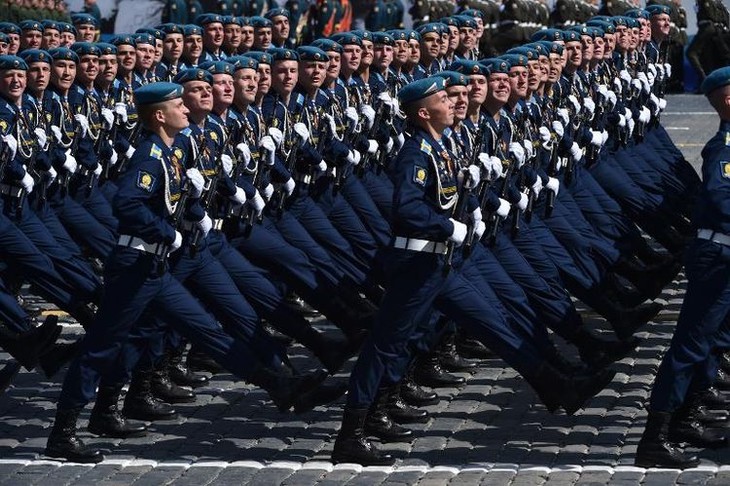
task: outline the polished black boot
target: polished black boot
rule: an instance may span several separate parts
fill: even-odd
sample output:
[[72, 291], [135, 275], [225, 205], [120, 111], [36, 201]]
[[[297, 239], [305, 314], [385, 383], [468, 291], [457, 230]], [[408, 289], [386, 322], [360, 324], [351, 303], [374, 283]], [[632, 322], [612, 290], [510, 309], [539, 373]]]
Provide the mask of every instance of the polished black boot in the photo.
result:
[[9, 360], [0, 370], [0, 395], [2, 395], [12, 383], [13, 380], [20, 370], [21, 369], [21, 365], [18, 361], [14, 360]]
[[417, 383], [423, 386], [427, 386], [435, 388], [446, 387], [457, 387], [462, 385], [467, 381], [462, 377], [456, 376], [443, 370], [439, 362], [439, 354], [432, 352], [429, 354], [416, 358], [417, 362], [414, 369], [414, 378]]
[[730, 398], [723, 394], [717, 389], [712, 387], [699, 393], [700, 400], [706, 405], [710, 408], [718, 408], [726, 410], [730, 409]]
[[259, 366], [253, 372], [249, 380], [252, 383], [265, 390], [280, 412], [287, 412], [304, 395], [316, 388], [327, 378], [328, 373], [323, 370], [318, 370], [314, 372], [301, 375], [294, 375], [276, 372], [264, 366]]
[[591, 373], [580, 372], [571, 376], [561, 372], [544, 361], [535, 372], [523, 375], [537, 393], [543, 403], [551, 413], [562, 407], [568, 415], [572, 415], [594, 396], [606, 387], [612, 380], [616, 372], [611, 370], [602, 370]]
[[188, 353], [186, 364], [191, 371], [205, 371], [214, 374], [219, 374], [225, 372], [224, 368], [221, 366], [214, 360], [205, 353], [192, 345]]
[[132, 379], [124, 401], [124, 405], [122, 411], [125, 417], [145, 421], [168, 420], [176, 418], [177, 414], [175, 409], [158, 399], [152, 394], [151, 387], [151, 371], [135, 371], [132, 376]]
[[724, 391], [730, 391], [730, 376], [721, 368], [719, 368], [714, 382], [714, 386], [718, 388], [719, 390]]
[[171, 380], [168, 372], [169, 367], [165, 356], [152, 370], [151, 389], [154, 396], [163, 401], [171, 404], [178, 403], [190, 403], [196, 401], [196, 394], [190, 389], [180, 387]]
[[52, 345], [44, 354], [39, 357], [39, 364], [44, 374], [47, 378], [51, 378], [67, 363], [73, 359], [78, 355], [81, 345], [81, 339], [70, 343], [61, 343]]
[[76, 425], [81, 408], [67, 410], [57, 410], [55, 421], [48, 440], [44, 454], [49, 457], [56, 458], [63, 458], [72, 462], [85, 463], [100, 463], [104, 458], [100, 451], [87, 448], [81, 440], [76, 435]]
[[669, 428], [669, 438], [672, 443], [686, 443], [692, 446], [702, 448], [712, 448], [712, 449], [725, 447], [729, 444], [727, 437], [717, 429], [709, 428], [698, 419], [695, 414], [695, 406], [690, 402], [674, 412], [670, 421]]
[[386, 390], [380, 389], [375, 401], [371, 406], [364, 425], [364, 430], [366, 435], [377, 437], [382, 443], [393, 442], [410, 442], [413, 437], [413, 431], [400, 426], [392, 420], [387, 411], [387, 407], [386, 403], [388, 399]]
[[53, 318], [46, 319], [45, 323], [38, 327], [33, 327], [21, 333], [17, 333], [10, 330], [4, 326], [0, 326], [0, 347], [12, 356], [24, 367], [28, 370], [32, 370], [38, 363], [39, 356], [47, 352], [61, 333], [62, 329], [57, 323], [57, 319], [54, 315]]
[[336, 464], [341, 463], [354, 463], [366, 466], [392, 466], [396, 461], [391, 455], [382, 453], [375, 447], [365, 435], [364, 430], [364, 425], [368, 412], [368, 408], [359, 408], [345, 407], [342, 425], [335, 442], [332, 454], [332, 462]]
[[430, 417], [427, 411], [410, 406], [401, 396], [401, 387], [400, 383], [389, 387], [385, 390], [386, 396], [385, 408], [388, 415], [393, 421], [399, 424], [418, 423], [424, 423], [428, 421]]
[[347, 338], [336, 336], [330, 336], [319, 332], [310, 326], [302, 334], [300, 342], [312, 352], [326, 368], [330, 374], [336, 374], [348, 360], [358, 352], [362, 343], [360, 340], [354, 341]]
[[586, 327], [582, 326], [577, 328], [576, 332], [569, 341], [577, 346], [582, 361], [592, 368], [596, 369], [600, 369], [604, 368], [610, 364], [623, 358], [633, 352], [640, 342], [640, 339], [633, 337], [625, 341], [611, 340], [600, 337], [592, 333]]
[[475, 338], [470, 337], [467, 333], [459, 329], [457, 332], [456, 344], [459, 355], [468, 359], [490, 359], [495, 357], [494, 353], [485, 346], [482, 342]]
[[719, 368], [723, 370], [725, 373], [730, 374], [730, 353], [726, 352], [718, 352], [718, 360]]
[[637, 448], [635, 463], [637, 467], [649, 468], [656, 467], [677, 468], [682, 469], [696, 467], [700, 462], [698, 458], [694, 456], [690, 457], [685, 455], [682, 450], [669, 441], [669, 426], [672, 414], [667, 412], [656, 412], [650, 411], [647, 421], [647, 425]]
[[183, 360], [184, 346], [177, 349], [171, 349], [167, 351], [168, 371], [171, 380], [178, 385], [183, 386], [188, 386], [194, 388], [206, 385], [209, 381], [206, 375], [191, 372]]
[[661, 310], [662, 305], [658, 303], [646, 303], [631, 309], [625, 309], [617, 308], [615, 313], [611, 317], [607, 317], [609, 323], [619, 339], [625, 341], [630, 339], [639, 328], [651, 320]]
[[347, 392], [348, 385], [346, 381], [338, 381], [326, 380], [314, 388], [299, 395], [293, 402], [294, 413], [299, 414], [307, 412], [311, 410], [317, 406], [329, 404], [337, 400]]
[[119, 438], [141, 437], [146, 435], [146, 426], [142, 424], [132, 424], [127, 421], [118, 410], [118, 402], [121, 391], [121, 387], [114, 387], [100, 386], [95, 405], [92, 411], [89, 422], [88, 430], [95, 435]]
[[445, 370], [453, 372], [460, 372], [474, 369], [477, 365], [476, 362], [465, 359], [459, 355], [456, 346], [456, 332], [446, 332], [442, 337], [436, 352], [439, 354], [439, 363]]
[[634, 307], [646, 301], [647, 297], [627, 281], [623, 281], [619, 276], [612, 272], [607, 272], [602, 281], [599, 292], [603, 293], [608, 299], [617, 303], [623, 307], [628, 308]]
[[69, 314], [86, 330], [90, 329], [94, 325], [95, 321], [95, 312], [92, 308], [90, 304], [81, 304], [73, 309], [69, 310]]
[[412, 362], [406, 374], [400, 383], [401, 387], [400, 394], [402, 399], [407, 403], [413, 406], [419, 407], [437, 404], [440, 400], [438, 395], [432, 391], [427, 391], [420, 387], [415, 381], [413, 377], [413, 371], [414, 367]]

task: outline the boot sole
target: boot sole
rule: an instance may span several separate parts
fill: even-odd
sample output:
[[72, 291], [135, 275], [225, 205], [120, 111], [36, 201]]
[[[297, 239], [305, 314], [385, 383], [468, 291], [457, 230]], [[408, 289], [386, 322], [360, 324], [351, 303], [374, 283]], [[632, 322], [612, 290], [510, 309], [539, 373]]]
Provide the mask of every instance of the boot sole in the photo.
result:
[[93, 434], [101, 437], [120, 438], [118, 439], [136, 438], [143, 437], [147, 435], [147, 429], [140, 431], [136, 432], [124, 433], [111, 433], [107, 431], [99, 430], [88, 426], [88, 431]]
[[86, 457], [69, 457], [69, 455], [64, 453], [60, 451], [55, 451], [51, 449], [47, 449], [44, 451], [44, 455], [56, 459], [65, 459], [70, 462], [73, 462], [85, 464], [98, 464], [104, 460], [103, 454], [99, 454], [98, 456]]
[[603, 379], [595, 383], [592, 383], [590, 387], [576, 400], [572, 403], [568, 404], [563, 404], [563, 408], [568, 415], [574, 415], [579, 410], [583, 408], [585, 404], [608, 385], [612, 381], [617, 372], [613, 371], [606, 374], [606, 375]]

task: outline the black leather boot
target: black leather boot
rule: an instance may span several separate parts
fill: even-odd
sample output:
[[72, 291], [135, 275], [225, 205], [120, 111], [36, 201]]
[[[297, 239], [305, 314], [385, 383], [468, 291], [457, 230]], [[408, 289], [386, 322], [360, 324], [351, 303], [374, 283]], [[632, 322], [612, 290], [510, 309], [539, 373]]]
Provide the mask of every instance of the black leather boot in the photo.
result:
[[163, 401], [171, 404], [178, 403], [190, 403], [196, 401], [196, 395], [192, 390], [178, 386], [170, 379], [168, 363], [165, 355], [159, 363], [153, 368], [152, 373], [151, 388], [154, 396]]
[[308, 412], [317, 406], [329, 404], [337, 400], [347, 392], [348, 385], [346, 381], [337, 381], [327, 380], [314, 388], [301, 394], [294, 400], [293, 404], [294, 412], [297, 414]]
[[662, 305], [658, 303], [646, 303], [631, 309], [617, 308], [615, 312], [611, 316], [607, 318], [610, 324], [617, 336], [620, 340], [629, 340], [638, 329], [652, 319], [661, 310]]
[[349, 359], [357, 353], [361, 345], [361, 341], [355, 342], [344, 337], [333, 336], [329, 336], [319, 332], [313, 328], [310, 327], [302, 333], [301, 339], [301, 343], [311, 351], [319, 360], [323, 364], [330, 374], [336, 374]]
[[610, 300], [616, 302], [623, 307], [628, 308], [634, 307], [646, 301], [647, 296], [632, 285], [627, 281], [624, 281], [613, 272], [608, 271], [601, 282], [599, 293], [600, 291]]
[[208, 377], [202, 374], [194, 373], [189, 369], [183, 360], [184, 346], [177, 349], [171, 349], [167, 351], [168, 368], [168, 372], [171, 380], [178, 385], [183, 386], [188, 386], [194, 388], [203, 386], [209, 382]]
[[366, 435], [377, 437], [382, 443], [393, 442], [410, 442], [413, 437], [413, 431], [400, 426], [392, 420], [387, 411], [387, 405], [388, 395], [386, 390], [381, 388], [375, 401], [370, 408], [364, 426], [364, 430]]
[[10, 385], [11, 385], [14, 378], [17, 375], [21, 368], [21, 366], [19, 362], [15, 360], [9, 360], [0, 370], [0, 394], [1, 396]]
[[730, 390], [730, 376], [721, 368], [719, 368], [714, 382], [714, 386], [720, 390], [725, 391]]
[[729, 444], [727, 437], [717, 429], [710, 428], [703, 424], [695, 415], [696, 411], [691, 400], [674, 412], [670, 421], [669, 428], [669, 439], [674, 443], [686, 443], [694, 447], [707, 448], [712, 448], [712, 449], [725, 447]]
[[28, 370], [32, 370], [37, 364], [40, 355], [48, 351], [62, 331], [61, 327], [57, 323], [57, 319], [54, 315], [53, 318], [46, 319], [45, 323], [38, 327], [32, 327], [26, 331], [21, 333], [17, 333], [10, 330], [4, 326], [0, 326], [0, 347], [11, 355], [24, 367]]
[[456, 346], [456, 333], [446, 332], [442, 337], [437, 349], [440, 364], [446, 371], [457, 372], [472, 370], [477, 366], [475, 362], [465, 359], [458, 354]]
[[456, 339], [457, 351], [461, 357], [469, 359], [490, 359], [495, 357], [494, 353], [490, 350], [479, 340], [471, 337], [464, 331], [458, 329]]
[[132, 379], [124, 401], [124, 405], [122, 411], [125, 417], [145, 421], [168, 420], [176, 418], [177, 414], [175, 409], [161, 401], [152, 394], [151, 387], [151, 371], [135, 371], [132, 376]]
[[61, 343], [52, 345], [47, 351], [39, 357], [39, 364], [44, 373], [47, 378], [51, 378], [67, 363], [72, 360], [78, 355], [81, 345], [82, 338], [70, 343]]
[[572, 415], [594, 396], [606, 387], [614, 377], [616, 372], [611, 370], [603, 370], [590, 373], [577, 373], [571, 376], [561, 372], [546, 362], [539, 366], [535, 373], [528, 373], [523, 375], [537, 393], [544, 405], [545, 405], [551, 413], [562, 407], [568, 415]]
[[717, 389], [713, 387], [703, 391], [699, 395], [701, 402], [706, 405], [710, 408], [718, 408], [726, 410], [730, 409], [730, 398], [723, 394]]
[[368, 412], [367, 408], [359, 408], [345, 407], [342, 425], [335, 442], [332, 454], [332, 463], [354, 463], [366, 466], [392, 466], [396, 461], [391, 455], [382, 453], [376, 448], [364, 434], [364, 425]]
[[592, 368], [596, 369], [600, 369], [605, 367], [612, 363], [621, 359], [633, 352], [640, 342], [640, 339], [633, 337], [625, 341], [611, 340], [600, 337], [592, 333], [586, 328], [582, 326], [577, 328], [576, 332], [569, 341], [577, 346], [582, 361]]
[[726, 352], [719, 352], [718, 357], [719, 364], [719, 368], [725, 371], [725, 373], [730, 374], [730, 353]]
[[282, 412], [288, 411], [297, 401], [302, 399], [302, 396], [316, 388], [327, 378], [328, 373], [323, 370], [318, 370], [314, 372], [301, 375], [294, 375], [275, 372], [264, 366], [259, 366], [253, 372], [249, 381], [265, 390], [278, 409]]
[[669, 441], [669, 426], [672, 414], [667, 412], [656, 412], [650, 411], [645, 429], [636, 451], [635, 466], [645, 468], [658, 467], [677, 468], [682, 469], [696, 467], [700, 461], [696, 456], [689, 457], [684, 454], [682, 450]]
[[100, 463], [104, 458], [100, 451], [87, 448], [81, 440], [76, 435], [76, 425], [81, 408], [65, 410], [57, 410], [55, 421], [46, 445], [45, 455], [54, 458], [63, 458], [73, 462], [84, 463]]
[[400, 394], [403, 400], [410, 405], [418, 407], [432, 405], [439, 403], [440, 400], [438, 395], [432, 391], [427, 391], [420, 387], [414, 380], [413, 375], [414, 364], [412, 363], [401, 382], [401, 392]]
[[100, 386], [95, 405], [92, 411], [89, 422], [88, 429], [91, 433], [101, 436], [120, 438], [141, 437], [146, 435], [146, 426], [142, 424], [133, 424], [128, 422], [118, 410], [118, 402], [121, 391], [121, 387], [116, 387]]
[[414, 378], [417, 383], [423, 386], [427, 386], [435, 388], [444, 387], [457, 387], [462, 385], [467, 381], [462, 377], [456, 376], [443, 370], [439, 362], [439, 357], [437, 353], [431, 352], [429, 354], [416, 358], [417, 362], [414, 369]]
[[386, 389], [386, 412], [393, 421], [399, 424], [416, 423], [424, 423], [428, 421], [430, 417], [427, 411], [410, 406], [401, 396], [401, 383], [391, 386]]
[[187, 363], [188, 368], [192, 371], [205, 371], [214, 374], [222, 373], [226, 370], [205, 353], [192, 345], [188, 352]]

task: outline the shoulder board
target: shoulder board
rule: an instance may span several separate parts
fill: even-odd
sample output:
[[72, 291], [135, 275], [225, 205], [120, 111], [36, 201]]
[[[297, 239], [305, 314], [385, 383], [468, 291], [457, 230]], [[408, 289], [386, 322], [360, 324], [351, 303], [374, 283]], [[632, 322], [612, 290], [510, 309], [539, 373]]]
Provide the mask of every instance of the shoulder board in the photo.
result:
[[83, 89], [80, 86], [76, 85], [74, 87], [76, 92], [79, 94], [83, 95], [85, 93]]
[[725, 146], [730, 146], [730, 132], [725, 132], [725, 135], [724, 140]]
[[150, 156], [160, 160], [162, 160], [162, 150], [160, 147], [153, 143], [150, 150]]
[[188, 137], [192, 135], [192, 130], [189, 128], [191, 127], [187, 127], [183, 129], [180, 133]]
[[305, 99], [303, 94], [299, 93], [298, 93], [295, 101], [297, 105], [301, 106], [305, 105], [304, 104]]
[[433, 151], [432, 147], [425, 139], [421, 139], [420, 148], [421, 151], [429, 155], [431, 155]]

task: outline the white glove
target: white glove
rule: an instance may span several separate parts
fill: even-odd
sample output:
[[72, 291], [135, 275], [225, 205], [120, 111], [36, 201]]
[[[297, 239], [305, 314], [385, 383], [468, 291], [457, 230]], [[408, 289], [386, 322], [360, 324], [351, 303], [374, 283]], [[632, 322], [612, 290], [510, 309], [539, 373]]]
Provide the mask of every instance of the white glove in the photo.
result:
[[606, 97], [609, 107], [608, 105], [609, 110], [612, 110], [615, 106], [617, 102], [617, 97], [615, 92], [611, 90], [608, 90]]
[[512, 141], [509, 145], [509, 153], [514, 156], [517, 164], [518, 169], [524, 164], [525, 160], [525, 155], [523, 147], [518, 143]]
[[134, 155], [134, 154], [136, 150], [135, 147], [134, 147], [130, 145], [127, 150], [125, 154], [128, 160], [129, 159]]
[[627, 121], [627, 122], [633, 118], [633, 115], [630, 109], [628, 108], [624, 108], [624, 115]]
[[582, 150], [581, 150], [579, 145], [575, 142], [573, 142], [573, 143], [570, 150], [574, 162], [579, 162], [583, 155]]
[[400, 106], [397, 97], [393, 97], [392, 100], [391, 107], [393, 111], [393, 113], [398, 113], [400, 110]]
[[467, 226], [464, 224], [450, 217], [450, 221], [451, 221], [454, 227], [453, 231], [451, 235], [448, 239], [456, 244], [457, 247], [462, 245], [467, 235]]
[[77, 114], [73, 116], [81, 128], [81, 138], [85, 137], [88, 132], [89, 128], [88, 118], [85, 116], [81, 114]]
[[258, 190], [256, 190], [255, 194], [252, 200], [251, 199], [251, 204], [257, 216], [261, 215], [265, 206], [265, 202]]
[[57, 171], [51, 166], [46, 172], [45, 181], [46, 187], [50, 187], [57, 177]]
[[648, 63], [647, 68], [648, 72], [651, 74], [655, 77], [656, 77], [657, 73], [657, 69], [655, 65], [652, 63]]
[[359, 151], [352, 149], [347, 156], [347, 162], [352, 165], [356, 166], [360, 163], [361, 159], [361, 155]]
[[655, 83], [656, 78], [657, 77], [650, 72], [646, 75], [648, 82], [648, 84], [649, 88], [653, 87]]
[[619, 127], [624, 128], [626, 125], [626, 119], [624, 115], [619, 114], [619, 119], [618, 123]]
[[559, 117], [563, 124], [563, 125], [567, 125], [570, 123], [570, 119], [568, 111], [566, 108], [558, 108], [556, 112], [557, 116]]
[[26, 193], [30, 194], [32, 192], [35, 182], [32, 176], [26, 171], [23, 177], [20, 182], [21, 185], [26, 192]]
[[398, 133], [396, 137], [396, 150], [400, 150], [400, 148], [404, 145], [405, 139], [403, 133]]
[[101, 115], [104, 120], [106, 130], [111, 129], [114, 123], [114, 114], [111, 109], [106, 108], [102, 108], [101, 111]]
[[59, 127], [54, 125], [51, 126], [51, 131], [55, 138], [57, 142], [61, 142], [62, 140], [62, 133]]
[[666, 77], [666, 72], [664, 66], [664, 64], [656, 64], [656, 69], [659, 75], [663, 76], [661, 77]]
[[671, 77], [672, 75], [672, 68], [671, 64], [667, 63], [665, 63], [664, 66], [667, 77]]
[[18, 144], [16, 138], [11, 134], [1, 136], [3, 141], [8, 147], [10, 151], [10, 159], [14, 159], [17, 151]]
[[335, 120], [333, 116], [329, 114], [325, 114], [324, 116], [329, 125], [329, 129], [331, 134], [336, 134], [337, 132], [337, 126]]
[[475, 165], [471, 165], [467, 167], [466, 171], [469, 175], [470, 180], [469, 187], [474, 188], [479, 184], [480, 180], [480, 168]]
[[664, 111], [666, 108], [667, 103], [666, 99], [662, 98], [660, 98], [659, 101], [659, 107], [661, 111]]
[[572, 94], [568, 96], [568, 100], [571, 104], [575, 113], [579, 112], [581, 108], [580, 104], [576, 96]]
[[644, 107], [642, 107], [640, 111], [639, 117], [639, 121], [644, 123], [648, 123], [650, 120], [651, 114], [648, 108]]
[[38, 147], [45, 148], [48, 141], [48, 139], [47, 135], [45, 131], [39, 127], [34, 129], [34, 132], [37, 138], [38, 143]]
[[591, 133], [592, 137], [590, 143], [595, 146], [597, 147], [601, 147], [603, 139], [602, 135], [600, 131], [591, 130]]
[[615, 92], [619, 94], [621, 94], [623, 90], [623, 87], [620, 78], [614, 78], [613, 80], [613, 84]]
[[320, 163], [315, 166], [315, 168], [318, 172], [323, 173], [326, 171], [328, 166], [324, 160], [323, 159]]
[[635, 123], [633, 119], [631, 118], [630, 117], [627, 121], [628, 126], [629, 130], [629, 137], [633, 136], [634, 129], [635, 127]]
[[534, 149], [531, 141], [529, 140], [523, 140], [523, 145], [525, 149], [525, 153], [526, 159], [531, 159], [534, 155]]
[[348, 107], [345, 111], [345, 115], [348, 119], [350, 123], [355, 124], [359, 123], [359, 116], [356, 109], [353, 107]]
[[263, 196], [266, 200], [270, 200], [273, 195], [274, 191], [274, 187], [270, 182], [263, 190]]
[[523, 212], [526, 210], [529, 200], [527, 195], [521, 192], [520, 197], [520, 201], [518, 202], [518, 206], [519, 210]]
[[63, 164], [63, 168], [67, 170], [70, 174], [74, 174], [78, 168], [78, 164], [74, 156], [70, 152], [70, 148], [66, 153], [66, 159]]
[[294, 131], [301, 139], [302, 143], [306, 143], [309, 139], [310, 134], [308, 129], [304, 123], [298, 122], [293, 127]]
[[386, 153], [390, 153], [394, 145], [394, 143], [393, 138], [391, 138], [389, 137], [385, 147]]
[[483, 217], [482, 212], [480, 207], [477, 207], [477, 208], [473, 210], [471, 215], [472, 217], [472, 222], [473, 220], [475, 224], [483, 220]]
[[122, 122], [126, 123], [128, 120], [128, 116], [126, 104], [122, 103], [116, 103], [114, 106], [113, 112], [117, 114], [121, 117]]
[[268, 130], [269, 135], [276, 145], [276, 146], [280, 146], [283, 140], [283, 133], [279, 129], [274, 127], [270, 127]]
[[239, 187], [236, 187], [236, 193], [229, 198], [234, 202], [235, 205], [243, 205], [246, 201], [247, 199], [245, 193], [243, 189]]
[[604, 130], [601, 131], [602, 141], [602, 147], [607, 141], [609, 136], [608, 131], [604, 129]]
[[500, 198], [499, 199], [500, 205], [497, 209], [496, 212], [498, 216], [502, 218], [506, 218], [508, 216], [511, 209], [511, 205], [507, 200]]
[[367, 152], [372, 155], [376, 153], [378, 148], [378, 144], [376, 140], [370, 139], [368, 139], [368, 147]]
[[369, 130], [373, 126], [375, 118], [375, 112], [371, 105], [362, 105], [360, 109], [367, 122], [367, 129]]
[[378, 100], [387, 104], [390, 106], [393, 106], [393, 99], [388, 92], [384, 91], [378, 94]]
[[175, 237], [173, 242], [170, 247], [170, 252], [173, 252], [177, 250], [181, 247], [182, 243], [182, 236], [180, 232], [176, 231], [175, 232]]
[[608, 96], [608, 90], [606, 85], [602, 84], [597, 86], [597, 93], [605, 98]]
[[535, 194], [535, 196], [539, 195], [539, 194], [543, 188], [543, 183], [541, 177], [538, 176], [535, 182], [532, 186], [531, 188], [532, 190]]
[[486, 226], [484, 222], [483, 221], [479, 221], [475, 223], [474, 230], [475, 236], [477, 241], [481, 239], [483, 235], [486, 230]]
[[504, 174], [504, 170], [501, 159], [495, 156], [490, 156], [490, 163], [491, 165], [490, 170], [490, 174], [493, 180], [502, 177]]
[[227, 154], [222, 154], [221, 157], [222, 168], [225, 174], [230, 177], [233, 171], [233, 161], [231, 157]]
[[[242, 142], [236, 145], [236, 149], [243, 159], [243, 161], [247, 166], [250, 162], [252, 157], [250, 149], [247, 144]], [[273, 141], [271, 143], [273, 146]]]
[[546, 127], [545, 126], [541, 126], [538, 130], [539, 135], [540, 139], [543, 144], [544, 145], [548, 144], [551, 140], [551, 134], [550, 130]]
[[213, 224], [212, 220], [208, 214], [206, 213], [204, 217], [197, 223], [197, 227], [202, 231], [204, 237], [208, 235], [209, 232], [212, 228]]
[[296, 182], [291, 178], [285, 182], [283, 186], [284, 190], [287, 195], [287, 196], [291, 196], [293, 193], [296, 186]]
[[93, 172], [95, 176], [99, 177], [101, 175], [102, 171], [102, 165], [101, 163], [97, 163], [95, 168]]
[[583, 105], [586, 110], [586, 112], [590, 114], [591, 116], [595, 111], [595, 103], [591, 98], [587, 97], [583, 99]]
[[552, 122], [551, 126], [556, 135], [559, 139], [562, 139], [564, 135], [564, 124], [559, 121], [556, 120]]
[[652, 111], [655, 116], [659, 114], [660, 110], [659, 101], [658, 97], [653, 93], [651, 93], [650, 96], [650, 100], [649, 100], [653, 108], [651, 111]]
[[267, 161], [267, 165], [274, 165], [275, 161], [275, 157], [276, 145], [272, 137], [266, 134], [260, 141], [260, 145], [266, 151], [268, 156]]
[[186, 170], [186, 175], [190, 181], [191, 184], [190, 195], [193, 199], [201, 197], [205, 184], [205, 180], [203, 176], [200, 171], [196, 168], [191, 168]]
[[642, 89], [642, 84], [640, 80], [638, 79], [633, 79], [631, 83], [631, 85], [634, 89], [636, 91], [641, 91]]
[[550, 190], [557, 196], [559, 191], [560, 184], [558, 179], [553, 177], [549, 177], [545, 187]]
[[619, 78], [628, 84], [632, 84], [632, 78], [628, 72], [628, 71], [624, 69], [619, 72]]

